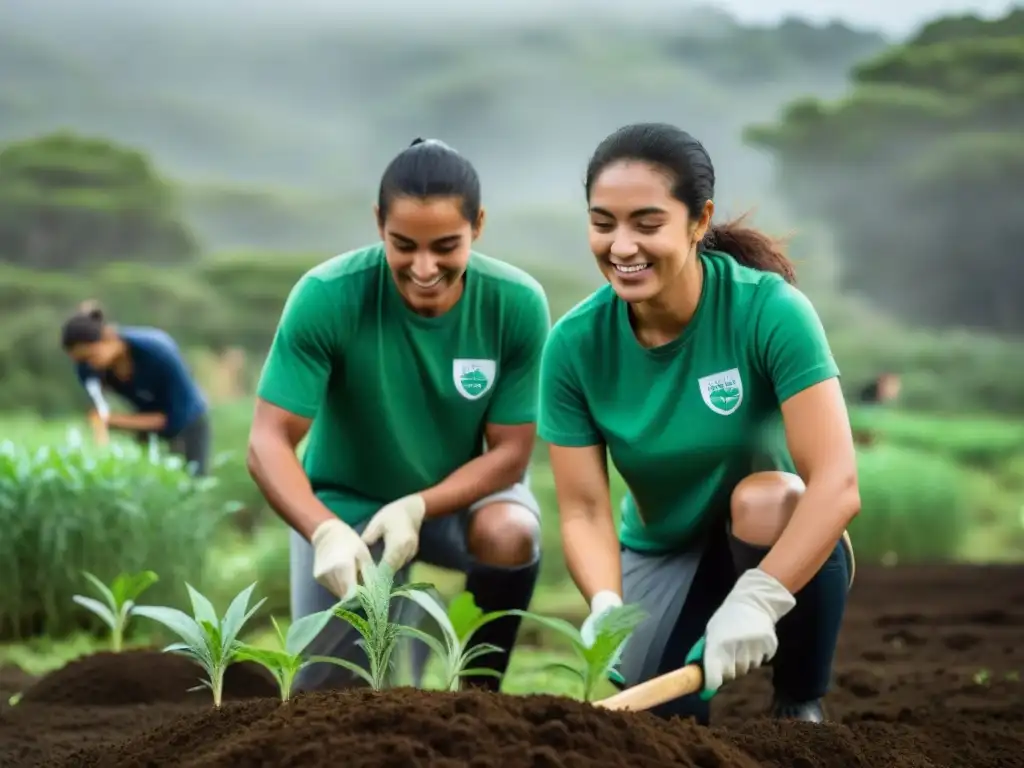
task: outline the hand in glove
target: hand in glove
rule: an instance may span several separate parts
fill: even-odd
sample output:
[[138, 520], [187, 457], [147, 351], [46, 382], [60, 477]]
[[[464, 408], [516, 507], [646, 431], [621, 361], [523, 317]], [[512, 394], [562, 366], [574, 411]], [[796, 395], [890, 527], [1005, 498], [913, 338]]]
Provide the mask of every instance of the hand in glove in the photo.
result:
[[386, 562], [397, 572], [414, 558], [418, 550], [420, 529], [426, 512], [425, 501], [421, 495], [413, 494], [399, 499], [383, 507], [371, 518], [362, 535], [362, 539], [368, 547], [376, 543], [383, 537], [384, 545], [382, 561]]
[[315, 551], [313, 570], [313, 575], [316, 581], [340, 599], [348, 599], [357, 587], [360, 571], [373, 561], [367, 546], [352, 528], [339, 519], [334, 518], [321, 523], [312, 534], [311, 541]]
[[[606, 614], [613, 609], [623, 604], [621, 597], [616, 593], [605, 590], [594, 595], [590, 604], [590, 613], [581, 627], [581, 636], [587, 647], [591, 647], [595, 641], [597, 625]], [[616, 651], [609, 675], [614, 682], [625, 683], [617, 668], [624, 645], [624, 642]]]
[[737, 581], [734, 587], [707, 624], [704, 636], [691, 651], [687, 658], [687, 663], [699, 661], [703, 655], [704, 687], [702, 698], [709, 700], [723, 683], [733, 680], [771, 660], [777, 651], [778, 643], [775, 629], [777, 622], [795, 607], [796, 601], [792, 594], [773, 577], [757, 568], [746, 571]]

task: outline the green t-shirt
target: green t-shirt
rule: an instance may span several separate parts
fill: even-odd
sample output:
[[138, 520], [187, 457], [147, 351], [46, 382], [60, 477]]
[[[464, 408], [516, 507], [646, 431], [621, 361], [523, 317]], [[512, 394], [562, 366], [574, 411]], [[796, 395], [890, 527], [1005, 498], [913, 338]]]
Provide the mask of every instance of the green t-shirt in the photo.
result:
[[418, 315], [403, 302], [385, 259], [382, 243], [334, 257], [306, 273], [293, 288], [286, 303], [256, 390], [259, 398], [313, 421], [302, 463], [318, 498], [350, 525], [366, 519], [384, 503], [430, 487], [483, 452], [485, 423], [512, 425], [536, 422], [540, 359], [550, 324], [548, 302], [540, 284], [520, 269], [478, 253], [470, 255], [463, 294], [453, 308], [437, 318]]
[[706, 274], [695, 318], [676, 340], [653, 349], [642, 348], [631, 327], [628, 306], [606, 284], [560, 319], [551, 330], [542, 365], [538, 435], [551, 444], [574, 447], [604, 444], [629, 490], [623, 504], [619, 536], [624, 545], [640, 551], [668, 551], [687, 545], [708, 521], [728, 512], [731, 493], [739, 481], [752, 472], [773, 469], [795, 471], [785, 441], [779, 405], [798, 392], [839, 374], [819, 319], [808, 298], [777, 275], [745, 268], [723, 253], [707, 252], [701, 255]]

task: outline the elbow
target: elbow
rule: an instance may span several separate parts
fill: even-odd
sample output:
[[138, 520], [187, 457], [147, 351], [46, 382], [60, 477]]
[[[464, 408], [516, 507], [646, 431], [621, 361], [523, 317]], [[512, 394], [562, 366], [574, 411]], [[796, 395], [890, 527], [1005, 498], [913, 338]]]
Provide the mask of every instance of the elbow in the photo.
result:
[[254, 432], [250, 434], [247, 447], [246, 458], [246, 469], [251, 479], [259, 485], [261, 478], [260, 441]]
[[845, 525], [850, 523], [861, 512], [861, 500], [857, 475], [855, 471], [844, 476], [838, 483], [838, 500], [837, 509]]

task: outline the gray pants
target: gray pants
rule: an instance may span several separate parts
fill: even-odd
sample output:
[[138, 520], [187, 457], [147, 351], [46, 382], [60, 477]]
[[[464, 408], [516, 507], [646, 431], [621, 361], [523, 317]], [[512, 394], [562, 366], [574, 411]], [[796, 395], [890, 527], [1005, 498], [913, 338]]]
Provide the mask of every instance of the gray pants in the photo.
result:
[[[619, 670], [628, 687], [665, 673], [666, 656], [685, 654], [697, 637], [687, 637], [682, 648], [672, 648], [684, 635], [699, 635], [710, 616], [732, 588], [739, 570], [755, 566], [764, 552], [731, 539], [730, 527], [726, 524], [711, 531], [684, 550], [665, 554], [642, 553], [622, 548], [623, 602], [639, 604], [647, 614], [623, 650]], [[853, 584], [854, 554], [849, 538], [845, 534], [833, 555], [823, 569], [842, 567], [848, 575], [847, 584]], [[736, 563], [738, 548], [745, 550], [746, 563]], [[692, 589], [697, 581], [701, 582], [696, 590]], [[675, 665], [682, 666], [679, 658]]]
[[[192, 421], [173, 437], [166, 440], [167, 448], [171, 453], [181, 456], [192, 473], [197, 476], [204, 476], [208, 473], [211, 448], [211, 434], [210, 423], [208, 414], [203, 414]], [[139, 443], [145, 445], [151, 440], [158, 439], [156, 433], [141, 432], [136, 435]]]
[[[439, 567], [466, 573], [475, 561], [468, 547], [467, 534], [470, 520], [476, 511], [494, 503], [515, 503], [528, 509], [540, 519], [540, 507], [525, 481], [482, 499], [463, 512], [423, 521], [420, 536], [419, 549], [415, 560]], [[310, 543], [297, 532], [292, 531], [290, 549], [290, 579], [292, 620], [331, 608], [338, 602], [337, 598], [313, 579], [314, 550]], [[356, 643], [361, 637], [347, 622], [334, 618], [307, 649], [307, 654], [346, 659], [366, 668], [366, 654]], [[362, 684], [358, 677], [340, 666], [317, 662], [308, 666], [296, 677], [295, 691], [343, 688]], [[417, 627], [426, 614], [409, 600], [394, 600], [391, 621]], [[396, 574], [395, 583], [404, 583], [408, 581], [411, 563]], [[384, 543], [379, 541], [371, 550], [375, 563], [379, 561]], [[361, 534], [370, 520], [366, 521], [352, 527]]]

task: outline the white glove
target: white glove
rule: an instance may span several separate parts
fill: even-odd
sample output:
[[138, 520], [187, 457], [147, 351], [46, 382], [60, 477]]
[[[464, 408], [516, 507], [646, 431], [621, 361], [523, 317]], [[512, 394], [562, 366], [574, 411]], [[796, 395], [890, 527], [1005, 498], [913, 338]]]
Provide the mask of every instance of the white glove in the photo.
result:
[[587, 647], [591, 647], [596, 639], [596, 626], [602, 617], [612, 609], [623, 604], [621, 597], [617, 594], [606, 589], [595, 594], [590, 603], [590, 613], [584, 622], [580, 630], [583, 641]]
[[396, 572], [412, 560], [418, 550], [420, 529], [426, 512], [425, 501], [421, 495], [413, 494], [396, 500], [383, 507], [371, 518], [362, 535], [362, 539], [368, 547], [374, 545], [383, 537], [384, 549], [382, 560], [390, 565]]
[[709, 621], [706, 628], [703, 662], [706, 691], [715, 691], [724, 683], [739, 677], [771, 660], [777, 651], [778, 643], [775, 628], [777, 622], [795, 607], [796, 601], [792, 594], [773, 577], [757, 567], [743, 573], [728, 596]]
[[313, 575], [316, 581], [340, 599], [348, 599], [356, 589], [360, 570], [373, 562], [367, 546], [352, 528], [339, 519], [331, 519], [320, 524], [312, 535], [311, 540], [315, 553], [313, 569]]

